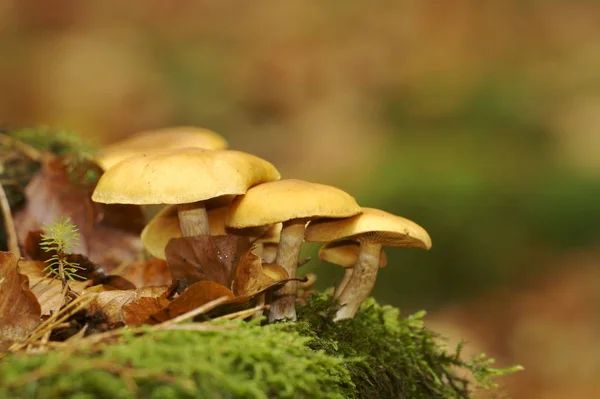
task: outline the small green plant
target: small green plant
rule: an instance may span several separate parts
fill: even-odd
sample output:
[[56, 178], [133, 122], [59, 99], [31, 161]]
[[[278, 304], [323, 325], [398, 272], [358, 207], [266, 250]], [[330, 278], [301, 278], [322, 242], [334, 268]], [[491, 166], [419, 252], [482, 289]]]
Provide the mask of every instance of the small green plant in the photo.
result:
[[40, 247], [46, 252], [53, 252], [52, 257], [46, 261], [47, 265], [44, 270], [60, 279], [65, 285], [68, 280], [81, 279], [85, 279], [77, 274], [77, 271], [82, 269], [77, 262], [69, 261], [69, 255], [72, 255], [72, 249], [79, 244], [79, 232], [77, 226], [72, 223], [70, 217], [62, 217], [58, 220], [54, 220], [53, 223], [45, 224], [41, 227], [44, 231], [41, 237]]

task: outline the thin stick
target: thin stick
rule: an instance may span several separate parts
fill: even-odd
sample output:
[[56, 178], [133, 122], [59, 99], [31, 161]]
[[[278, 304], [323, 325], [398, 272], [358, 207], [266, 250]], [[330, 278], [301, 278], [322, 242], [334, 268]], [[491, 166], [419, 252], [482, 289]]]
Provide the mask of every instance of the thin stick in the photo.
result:
[[7, 242], [8, 250], [13, 253], [20, 258], [21, 256], [21, 252], [18, 243], [18, 239], [16, 229], [12, 215], [9, 202], [6, 193], [2, 184], [0, 184], [0, 207], [1, 207], [3, 216], [5, 229], [7, 236]]
[[253, 316], [256, 312], [264, 310], [270, 307], [267, 305], [259, 305], [252, 308], [228, 314], [218, 317], [212, 320], [227, 320], [244, 319], [248, 317]]
[[183, 322], [184, 321], [190, 319], [214, 309], [215, 308], [229, 299], [231, 297], [223, 296], [207, 303], [201, 306], [183, 314], [172, 319], [159, 324], [154, 327], [160, 329], [165, 328], [171, 325]]

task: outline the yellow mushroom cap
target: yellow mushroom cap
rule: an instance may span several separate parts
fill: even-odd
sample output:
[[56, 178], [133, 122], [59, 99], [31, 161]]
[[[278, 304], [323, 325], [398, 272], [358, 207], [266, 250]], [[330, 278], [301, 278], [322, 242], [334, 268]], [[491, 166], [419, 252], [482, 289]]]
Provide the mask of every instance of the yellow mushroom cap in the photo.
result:
[[359, 241], [364, 240], [377, 242], [387, 246], [417, 247], [430, 250], [432, 244], [431, 239], [427, 231], [413, 221], [381, 210], [370, 208], [362, 208], [362, 213], [346, 219], [322, 220], [317, 220], [310, 222], [306, 229], [305, 238], [307, 242], [327, 242], [336, 240], [347, 239]]
[[245, 195], [235, 198], [231, 206], [229, 215], [226, 225], [233, 228], [242, 228], [267, 225], [283, 222], [294, 219], [323, 217], [334, 218], [346, 217], [358, 214], [361, 210], [355, 199], [347, 193], [335, 187], [292, 179], [261, 184], [251, 188]]
[[146, 152], [161, 150], [195, 147], [213, 150], [219, 150], [226, 149], [228, 145], [227, 141], [220, 135], [212, 131], [196, 127], [183, 126], [179, 127], [173, 127], [141, 132], [121, 141], [112, 144], [105, 147], [96, 159], [99, 165], [106, 170], [123, 160], [134, 155]]
[[[341, 240], [327, 243], [320, 248], [318, 255], [321, 260], [347, 268], [352, 268], [356, 264], [360, 251], [360, 244], [357, 242], [349, 240]], [[379, 268], [384, 268], [387, 264], [387, 256], [383, 249], [380, 254], [379, 263]]]
[[140, 154], [128, 158], [112, 167], [102, 175], [92, 196], [92, 200], [103, 203], [144, 204], [183, 204], [197, 202], [224, 195], [243, 194], [253, 185], [280, 179], [280, 174], [272, 164], [258, 157], [244, 152], [228, 150], [216, 151], [193, 148], [185, 148]]

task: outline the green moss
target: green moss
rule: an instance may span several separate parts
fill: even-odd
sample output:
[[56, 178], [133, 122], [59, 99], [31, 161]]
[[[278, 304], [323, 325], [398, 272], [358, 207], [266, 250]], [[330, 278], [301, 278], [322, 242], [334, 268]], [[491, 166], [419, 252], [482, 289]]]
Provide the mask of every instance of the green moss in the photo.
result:
[[60, 129], [55, 129], [44, 126], [38, 126], [7, 130], [7, 134], [12, 137], [25, 143], [39, 150], [53, 153], [57, 155], [63, 155], [77, 153], [85, 153], [90, 154], [96, 151], [95, 149], [82, 140], [81, 136], [75, 131]]
[[101, 351], [85, 348], [77, 354], [65, 356], [58, 352], [37, 356], [13, 356], [0, 363], [0, 397], [23, 398], [74, 398], [89, 397], [112, 398], [188, 398], [199, 397], [222, 398], [345, 398], [344, 392], [353, 389], [349, 372], [343, 365], [343, 361], [319, 351], [310, 350], [306, 345], [309, 339], [285, 330], [283, 325], [262, 327], [254, 323], [230, 323], [225, 324], [230, 330], [204, 332], [182, 331], [156, 331], [137, 338], [129, 337], [122, 343], [103, 346]]
[[489, 374], [496, 372], [480, 361], [479, 366], [459, 361], [457, 357], [443, 354], [433, 341], [434, 334], [423, 329], [419, 315], [400, 320], [396, 309], [378, 305], [371, 299], [360, 311], [356, 319], [337, 323], [328, 321], [334, 307], [326, 295], [318, 295], [310, 299], [308, 305], [299, 308], [300, 322], [261, 326], [256, 323], [218, 323], [227, 329], [217, 331], [152, 331], [142, 336], [129, 336], [119, 343], [78, 348], [76, 354], [57, 351], [41, 355], [13, 355], [0, 361], [0, 397], [21, 398], [191, 398], [195, 397], [232, 398], [446, 398], [466, 397], [466, 383], [452, 376], [451, 367], [457, 366], [473, 370], [484, 384]]
[[[361, 360], [347, 364], [357, 391], [351, 397], [362, 398], [467, 398], [472, 390], [478, 388], [491, 388], [495, 386], [492, 377], [502, 375], [521, 368], [497, 369], [491, 367], [493, 360], [483, 356], [470, 360], [462, 360], [460, 354], [462, 346], [457, 347], [455, 353], [445, 353], [436, 341], [439, 336], [424, 327], [422, 319], [424, 311], [401, 319], [399, 309], [389, 306], [380, 306], [373, 298], [366, 301], [354, 319], [333, 323], [331, 320], [336, 307], [327, 295], [321, 294], [310, 297], [307, 306], [298, 309], [301, 322], [294, 326], [302, 334], [310, 337], [309, 346], [315, 350], [324, 350], [326, 353], [344, 358], [360, 358]], [[468, 380], [457, 376], [457, 369], [471, 374], [472, 378]]]

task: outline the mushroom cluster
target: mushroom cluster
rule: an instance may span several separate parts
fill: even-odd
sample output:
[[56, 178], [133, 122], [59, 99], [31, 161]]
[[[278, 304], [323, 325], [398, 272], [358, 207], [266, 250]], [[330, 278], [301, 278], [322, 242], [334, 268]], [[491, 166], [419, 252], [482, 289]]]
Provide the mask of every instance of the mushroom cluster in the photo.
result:
[[[266, 263], [275, 263], [284, 268], [291, 279], [296, 277], [300, 251], [304, 241], [326, 243], [319, 252], [320, 259], [346, 267], [344, 278], [334, 293], [340, 307], [335, 320], [352, 318], [373, 289], [379, 269], [388, 263], [381, 246], [415, 247], [429, 250], [432, 241], [424, 229], [410, 220], [376, 209], [361, 207], [351, 195], [335, 187], [294, 179], [281, 180], [280, 174], [272, 164], [254, 155], [227, 149], [227, 142], [215, 133], [203, 129], [173, 128], [143, 134], [112, 146], [102, 154], [98, 162], [106, 168], [91, 198], [96, 202], [140, 205], [161, 204], [168, 205], [149, 222], [142, 233], [142, 243], [152, 256], [165, 259], [165, 248], [171, 239], [181, 237], [234, 234], [250, 236], [255, 245], [254, 251]], [[269, 321], [296, 320], [295, 306], [298, 287], [296, 281], [290, 281], [275, 293], [269, 312]]]

